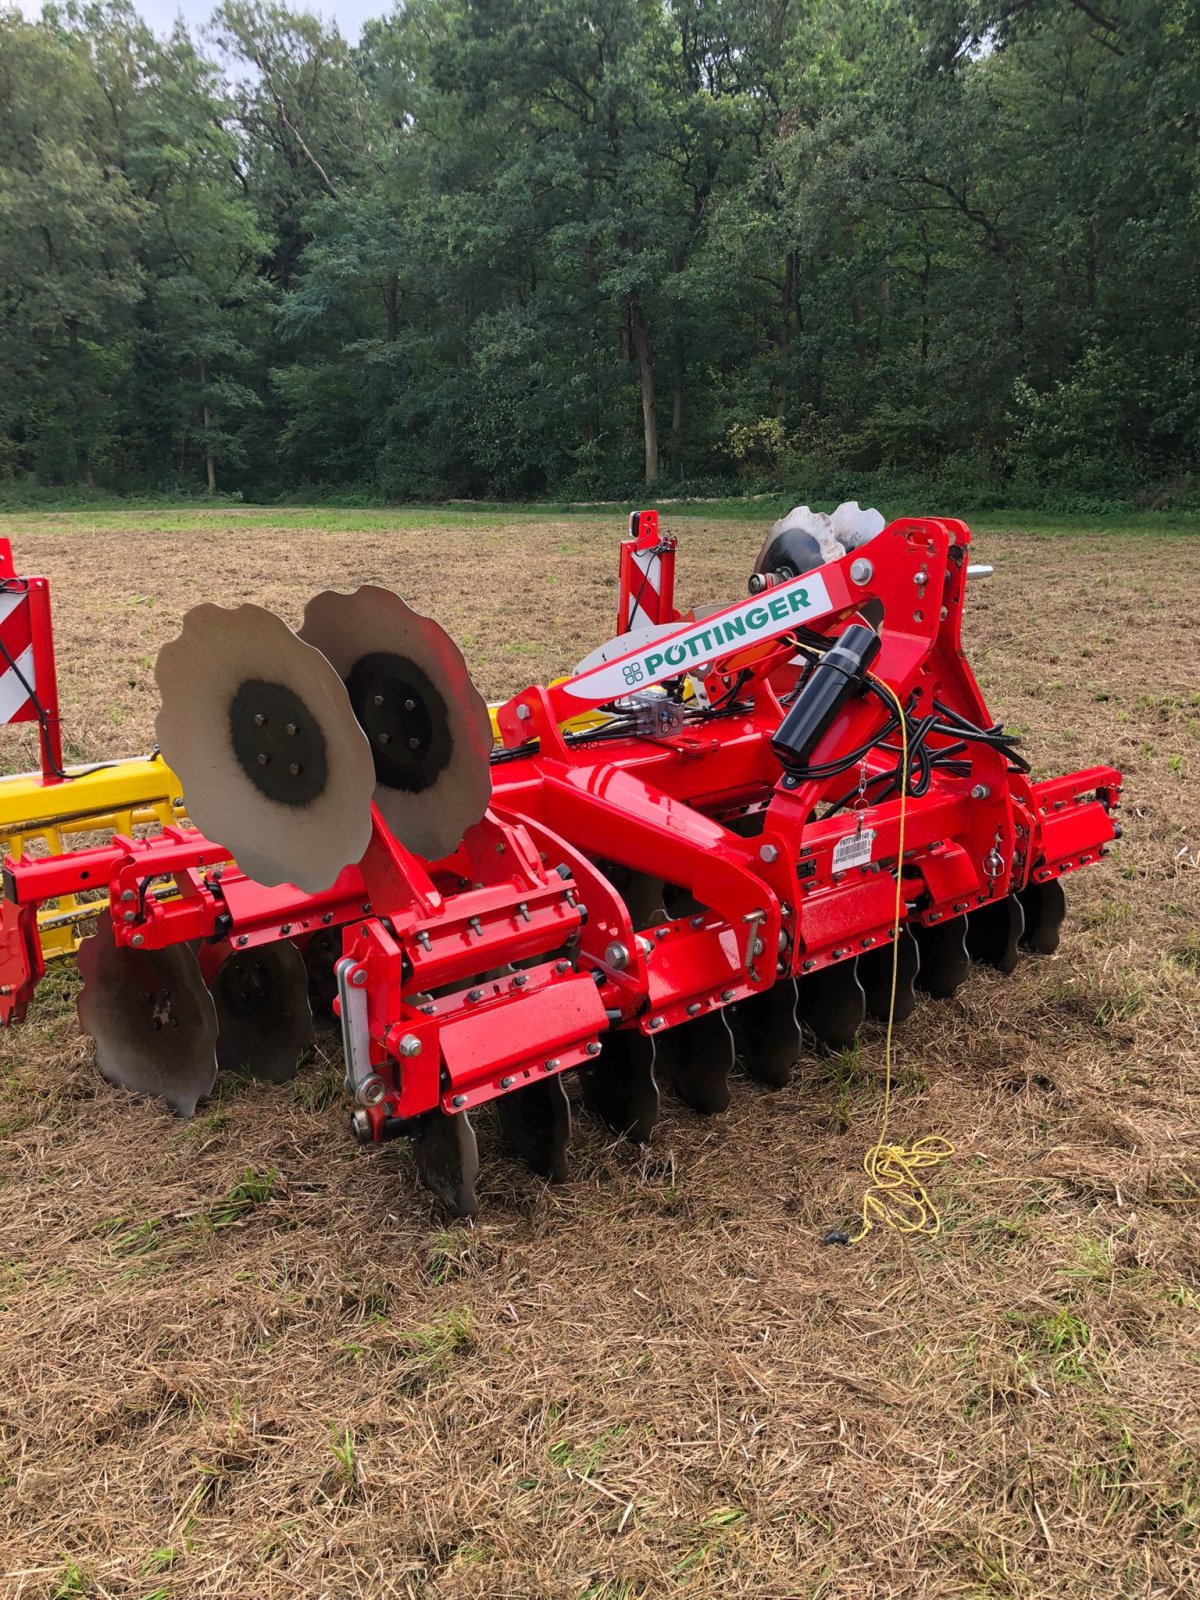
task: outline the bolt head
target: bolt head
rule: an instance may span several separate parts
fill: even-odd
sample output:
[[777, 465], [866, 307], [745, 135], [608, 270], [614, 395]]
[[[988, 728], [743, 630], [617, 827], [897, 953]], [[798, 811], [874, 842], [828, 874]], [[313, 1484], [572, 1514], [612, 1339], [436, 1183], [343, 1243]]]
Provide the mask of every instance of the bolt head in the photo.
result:
[[729, 1003], [734, 998], [734, 990], [730, 989], [727, 989], [721, 992], [721, 999], [723, 1003]]
[[141, 947], [144, 942], [144, 936], [139, 933], [132, 936], [131, 943], [132, 947]]
[[531, 716], [531, 710], [528, 705], [522, 704], [517, 707], [516, 713], [518, 720], [525, 721], [529, 720]]
[[975, 800], [983, 800], [989, 798], [991, 793], [990, 787], [986, 784], [982, 783], [977, 783], [972, 788], [970, 792], [970, 797]]
[[604, 959], [606, 964], [616, 970], [621, 971], [627, 966], [630, 958], [630, 953], [627, 947], [621, 941], [612, 941], [606, 946]]
[[399, 1041], [399, 1054], [404, 1057], [414, 1057], [420, 1054], [422, 1050], [421, 1041], [415, 1035], [407, 1034]]
[[851, 564], [850, 571], [851, 580], [860, 585], [864, 585], [869, 582], [873, 575], [873, 565], [870, 560], [860, 557]]
[[778, 849], [772, 844], [766, 843], [761, 846], [759, 850], [759, 856], [762, 861], [767, 864], [773, 864], [778, 858]]
[[350, 982], [353, 987], [361, 987], [365, 985], [367, 981], [367, 975], [365, 969], [360, 967], [355, 969], [351, 976]]
[[466, 1104], [466, 1096], [462, 1094], [458, 1094], [452, 1097], [452, 1105], [457, 1108], [460, 1108]]
[[595, 1056], [600, 1054], [601, 1046], [598, 1042], [593, 1040], [588, 1042], [585, 1048], [586, 1054], [590, 1056]]

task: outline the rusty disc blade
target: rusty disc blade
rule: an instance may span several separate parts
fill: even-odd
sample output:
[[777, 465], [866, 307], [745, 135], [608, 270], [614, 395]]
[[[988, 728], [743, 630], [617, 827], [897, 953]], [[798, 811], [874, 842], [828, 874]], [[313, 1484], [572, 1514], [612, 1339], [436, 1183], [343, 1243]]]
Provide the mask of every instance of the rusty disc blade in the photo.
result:
[[133, 1093], [161, 1098], [183, 1117], [193, 1116], [198, 1101], [212, 1090], [217, 1071], [217, 1017], [192, 947], [180, 944], [160, 951], [139, 951], [115, 945], [110, 916], [106, 910], [97, 918], [97, 932], [80, 945], [77, 961], [84, 983], [76, 1004], [81, 1028], [94, 1039], [97, 1067], [106, 1080]]
[[418, 614], [390, 590], [367, 584], [349, 595], [327, 590], [308, 602], [299, 637], [323, 653], [345, 684], [353, 712], [368, 741], [375, 772], [375, 801], [390, 830], [406, 847], [427, 860], [438, 860], [456, 849], [467, 829], [482, 818], [491, 796], [490, 754], [493, 742], [488, 708], [472, 681], [461, 652], [437, 622]]
[[205, 604], [188, 611], [179, 636], [161, 649], [154, 670], [163, 702], [155, 726], [163, 757], [182, 780], [189, 816], [201, 832], [228, 848], [244, 873], [264, 885], [291, 883], [311, 894], [328, 888], [344, 867], [360, 860], [369, 842], [374, 775], [370, 749], [351, 711], [344, 685], [319, 651], [306, 644], [275, 614], [250, 604], [231, 609]]

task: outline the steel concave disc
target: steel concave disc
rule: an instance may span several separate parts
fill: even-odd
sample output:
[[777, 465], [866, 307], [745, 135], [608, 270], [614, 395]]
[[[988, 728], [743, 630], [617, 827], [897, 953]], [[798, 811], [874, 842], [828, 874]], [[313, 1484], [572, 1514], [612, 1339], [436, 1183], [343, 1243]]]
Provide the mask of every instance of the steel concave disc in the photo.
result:
[[81, 1028], [94, 1039], [97, 1067], [107, 1081], [134, 1093], [162, 1098], [181, 1116], [192, 1117], [198, 1101], [211, 1091], [217, 1074], [217, 1014], [191, 946], [179, 945], [160, 951], [133, 950], [115, 945], [110, 915], [106, 910], [98, 916], [96, 933], [81, 944], [77, 960], [84, 983], [76, 1004]]
[[265, 885], [291, 883], [311, 894], [328, 888], [344, 867], [360, 860], [369, 841], [374, 774], [370, 748], [352, 713], [346, 689], [328, 661], [271, 612], [249, 604], [230, 609], [204, 603], [187, 612], [179, 636], [161, 649], [154, 669], [162, 700], [155, 728], [163, 757], [182, 780], [189, 817], [201, 832], [229, 849], [244, 873]]
[[307, 605], [299, 637], [322, 653], [343, 681], [355, 716], [367, 739], [374, 764], [376, 804], [390, 830], [407, 848], [428, 860], [438, 860], [457, 848], [466, 829], [482, 818], [491, 796], [490, 754], [493, 742], [488, 707], [472, 681], [461, 652], [438, 623], [415, 612], [393, 592], [368, 584], [349, 595], [325, 590]]
[[221, 1070], [242, 1071], [273, 1082], [283, 1082], [295, 1075], [300, 1055], [312, 1040], [313, 1024], [308, 995], [308, 973], [304, 959], [293, 942], [282, 940], [250, 949], [232, 951], [219, 968], [210, 986], [218, 1021], [217, 1061]]

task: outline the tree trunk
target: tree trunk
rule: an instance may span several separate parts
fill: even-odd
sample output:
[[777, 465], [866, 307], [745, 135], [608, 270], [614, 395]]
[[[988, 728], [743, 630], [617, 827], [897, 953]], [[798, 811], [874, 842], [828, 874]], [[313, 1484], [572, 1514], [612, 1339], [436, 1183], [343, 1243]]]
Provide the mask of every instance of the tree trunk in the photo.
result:
[[678, 440], [682, 432], [685, 367], [685, 355], [682, 335], [677, 332], [674, 338], [672, 373], [672, 396], [671, 433], [674, 440]]
[[784, 278], [780, 289], [779, 318], [777, 345], [776, 414], [781, 421], [786, 418], [789, 394], [790, 341], [792, 302], [795, 290], [796, 255], [794, 251], [787, 251]]
[[[82, 414], [81, 397], [81, 356], [78, 337], [78, 320], [72, 316], [67, 322], [69, 357], [74, 418], [76, 428], [80, 427]], [[95, 488], [95, 483], [86, 444], [77, 435], [75, 449], [77, 472], [88, 488]]]
[[658, 471], [658, 431], [654, 385], [650, 332], [639, 297], [635, 293], [630, 302], [630, 324], [633, 347], [640, 374], [644, 439], [645, 481], [648, 485], [655, 481]]
[[[210, 439], [211, 419], [211, 410], [206, 398], [202, 403], [202, 415], [205, 434], [205, 453], [207, 485], [210, 496], [216, 493], [215, 462], [212, 452]], [[207, 373], [206, 362], [200, 361], [200, 383], [203, 390], [207, 382]]]

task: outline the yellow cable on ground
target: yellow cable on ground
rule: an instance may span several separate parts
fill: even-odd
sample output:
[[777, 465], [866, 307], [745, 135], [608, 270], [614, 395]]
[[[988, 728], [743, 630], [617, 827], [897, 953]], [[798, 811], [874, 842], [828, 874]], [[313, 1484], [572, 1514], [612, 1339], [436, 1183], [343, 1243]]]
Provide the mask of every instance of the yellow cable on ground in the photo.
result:
[[877, 1142], [865, 1153], [863, 1167], [869, 1181], [861, 1203], [862, 1226], [850, 1243], [860, 1242], [878, 1223], [905, 1234], [923, 1234], [933, 1237], [940, 1231], [941, 1218], [918, 1173], [927, 1172], [955, 1153], [955, 1146], [941, 1136], [925, 1136], [909, 1146], [888, 1144], [891, 1097], [894, 1017], [899, 959], [899, 944], [904, 911], [902, 885], [909, 757], [906, 716], [902, 704], [892, 687], [880, 679], [873, 679], [895, 704], [899, 722], [902, 779], [900, 793], [894, 920], [892, 934], [892, 966], [885, 1043], [885, 1081], [882, 1119]]

